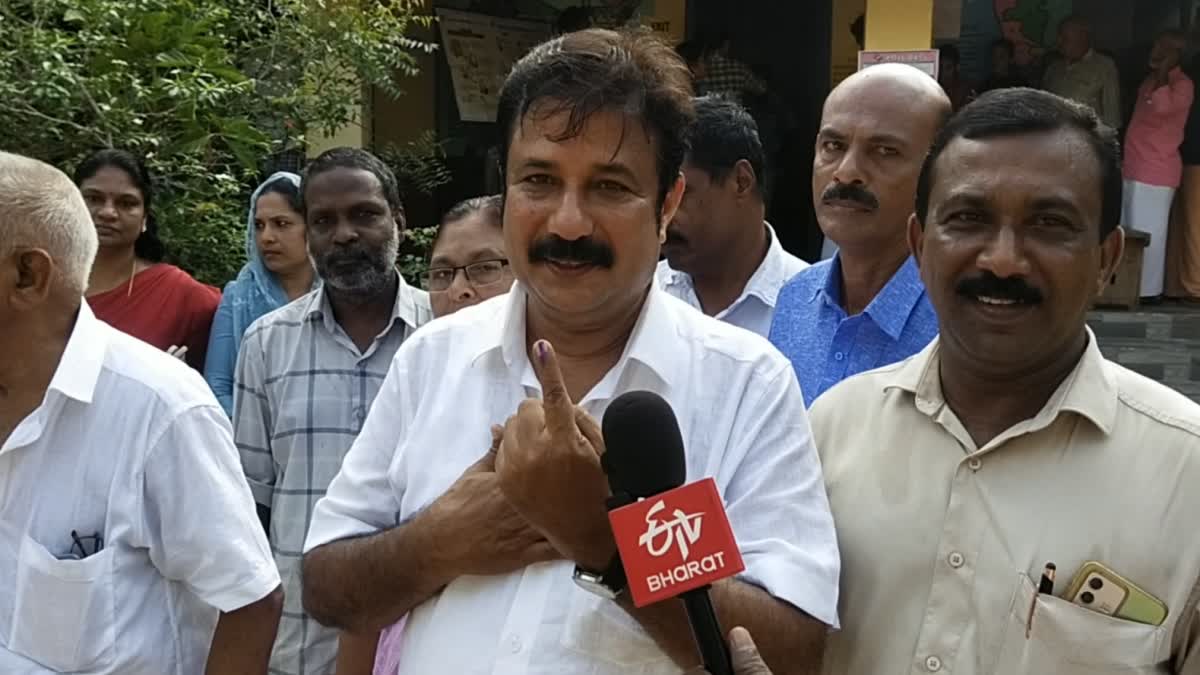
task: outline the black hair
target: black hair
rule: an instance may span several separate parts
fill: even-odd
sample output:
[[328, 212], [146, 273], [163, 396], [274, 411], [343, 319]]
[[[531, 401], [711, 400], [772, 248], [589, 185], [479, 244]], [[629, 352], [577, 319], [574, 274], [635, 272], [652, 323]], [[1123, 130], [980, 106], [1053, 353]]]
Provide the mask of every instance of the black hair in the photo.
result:
[[680, 42], [675, 48], [676, 53], [689, 65], [702, 61], [707, 54], [707, 50], [704, 44], [696, 40]]
[[691, 74], [687, 67], [671, 47], [647, 30], [614, 31], [602, 29], [588, 29], [554, 38], [537, 46], [515, 64], [500, 92], [496, 126], [501, 134], [499, 156], [502, 172], [506, 171], [508, 151], [517, 127], [535, 105], [540, 118], [566, 112], [569, 116], [564, 129], [553, 141], [563, 141], [579, 135], [589, 118], [600, 111], [615, 110], [639, 117], [657, 152], [659, 208], [676, 180], [687, 149], [686, 132], [693, 118]]
[[1099, 165], [1102, 206], [1100, 222], [1100, 241], [1104, 240], [1120, 223], [1123, 184], [1120, 147], [1116, 132], [1101, 122], [1091, 108], [1047, 92], [1026, 88], [1010, 88], [987, 92], [965, 107], [939, 132], [922, 167], [916, 193], [916, 214], [922, 225], [926, 222], [937, 160], [952, 141], [959, 138], [978, 140], [1044, 132], [1074, 131], [1085, 137]]
[[942, 60], [948, 61], [956, 65], [961, 64], [961, 56], [960, 52], [956, 46], [952, 44], [945, 44], [937, 48], [939, 52], [939, 59]]
[[724, 180], [741, 160], [746, 160], [755, 172], [757, 190], [763, 195], [766, 178], [766, 158], [754, 119], [740, 104], [722, 97], [709, 95], [694, 99], [696, 116], [690, 128], [687, 163], [703, 171], [712, 179], [717, 181]]
[[359, 169], [369, 172], [375, 176], [381, 185], [384, 197], [394, 215], [404, 215], [404, 207], [400, 197], [398, 183], [394, 173], [383, 161], [373, 154], [360, 148], [338, 147], [326, 151], [310, 162], [305, 169], [300, 188], [300, 212], [307, 219], [307, 206], [306, 193], [308, 185], [318, 175], [339, 168]]
[[460, 221], [477, 212], [485, 214], [489, 222], [495, 224], [498, 230], [502, 228], [502, 200], [500, 195], [490, 195], [471, 198], [461, 201], [449, 209], [442, 217], [431, 247], [431, 252], [440, 239], [448, 224]]
[[556, 21], [556, 28], [558, 33], [567, 33], [589, 28], [592, 24], [592, 13], [590, 8], [581, 6], [572, 6], [564, 9], [560, 12]]
[[134, 244], [134, 256], [152, 263], [161, 262], [166, 256], [166, 249], [158, 234], [158, 226], [152, 207], [154, 190], [153, 185], [153, 178], [142, 159], [127, 151], [109, 148], [97, 151], [87, 157], [75, 169], [73, 180], [77, 186], [96, 175], [101, 169], [111, 167], [125, 172], [141, 194], [145, 219], [145, 229], [140, 234]]
[[297, 213], [303, 214], [303, 206], [299, 187], [293, 182], [286, 177], [280, 176], [262, 186], [258, 194], [260, 198], [266, 194], [273, 193], [281, 195], [285, 200], [288, 206]]

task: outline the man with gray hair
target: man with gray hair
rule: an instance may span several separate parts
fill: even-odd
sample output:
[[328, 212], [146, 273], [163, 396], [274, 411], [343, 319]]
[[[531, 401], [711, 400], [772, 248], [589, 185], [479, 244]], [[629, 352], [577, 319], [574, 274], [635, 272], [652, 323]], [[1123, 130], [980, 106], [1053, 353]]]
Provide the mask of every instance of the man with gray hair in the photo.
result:
[[228, 421], [201, 376], [178, 360], [97, 320], [82, 298], [99, 242], [83, 197], [65, 174], [37, 160], [0, 152], [0, 389], [0, 580], [0, 671], [8, 675], [38, 675], [61, 672], [140, 675], [153, 673], [264, 674], [282, 605], [280, 582], [238, 464]]
[[243, 339], [236, 376], [233, 415], [236, 441], [250, 486], [269, 523], [269, 540], [284, 583], [286, 603], [271, 663], [271, 673], [293, 675], [327, 675], [334, 672], [339, 633], [306, 616], [301, 603], [301, 553], [315, 504], [324, 494], [359, 432], [398, 348], [416, 329], [433, 318], [428, 294], [405, 283], [395, 266], [405, 219], [395, 175], [380, 159], [362, 149], [336, 148], [319, 155], [307, 168], [300, 185], [308, 242], [322, 286], [253, 323]]
[[1047, 91], [1083, 104], [1092, 109], [1104, 123], [1115, 129], [1122, 125], [1122, 110], [1119, 72], [1113, 59], [1096, 51], [1091, 45], [1090, 26], [1082, 16], [1072, 16], [1063, 20], [1059, 27], [1057, 47], [1060, 58], [1048, 67], [1044, 76], [1043, 85]]

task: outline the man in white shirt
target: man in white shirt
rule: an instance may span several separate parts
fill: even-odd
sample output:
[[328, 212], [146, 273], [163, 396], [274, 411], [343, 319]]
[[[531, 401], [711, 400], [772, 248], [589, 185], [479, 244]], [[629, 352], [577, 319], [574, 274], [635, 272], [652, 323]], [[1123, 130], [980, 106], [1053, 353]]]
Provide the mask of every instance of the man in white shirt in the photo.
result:
[[178, 360], [98, 321], [82, 300], [98, 239], [83, 198], [65, 174], [38, 161], [0, 152], [0, 355], [0, 580], [0, 672], [10, 675], [80, 672], [123, 675], [264, 674], [282, 605], [280, 582], [234, 450], [230, 426], [214, 396], [197, 373]]
[[658, 264], [657, 279], [665, 291], [711, 316], [767, 337], [780, 287], [809, 264], [785, 251], [770, 225], [765, 222], [765, 156], [753, 118], [738, 104], [720, 97], [708, 96], [695, 99], [696, 118], [691, 127], [689, 151], [682, 168], [687, 182], [682, 202], [667, 229], [667, 236], [662, 249], [666, 259]]
[[[517, 62], [501, 93], [498, 128], [504, 129], [504, 232], [517, 283], [511, 293], [429, 323], [401, 346], [361, 432], [313, 516], [303, 567], [304, 607], [321, 621], [353, 631], [374, 632], [407, 614], [398, 673], [675, 674], [698, 661], [680, 601], [635, 610], [616, 581], [618, 560], [605, 509], [608, 486], [598, 458], [603, 449], [598, 421], [613, 398], [631, 389], [656, 391], [673, 405], [684, 437], [689, 481], [712, 475], [725, 501], [747, 568], [743, 575], [713, 585], [712, 598], [723, 625], [748, 627], [774, 669], [808, 673], [818, 667], [827, 626], [836, 626], [837, 546], [800, 392], [788, 362], [758, 336], [704, 316], [656, 288], [654, 274], [662, 237], [684, 191], [680, 171], [692, 109], [687, 68], [668, 46], [648, 34], [587, 30], [550, 40]], [[590, 593], [572, 583], [573, 572], [598, 578], [618, 599]]]

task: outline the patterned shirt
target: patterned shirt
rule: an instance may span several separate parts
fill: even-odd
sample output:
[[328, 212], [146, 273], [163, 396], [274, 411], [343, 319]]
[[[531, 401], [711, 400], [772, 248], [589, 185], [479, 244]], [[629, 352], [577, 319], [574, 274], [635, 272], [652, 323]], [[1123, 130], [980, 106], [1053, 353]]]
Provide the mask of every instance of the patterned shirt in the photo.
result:
[[247, 331], [239, 357], [234, 406], [235, 440], [256, 502], [271, 509], [269, 540], [284, 585], [285, 607], [271, 661], [272, 675], [330, 675], [333, 671], [337, 647], [337, 631], [323, 627], [302, 612], [301, 555], [314, 507], [340, 468], [344, 456], [358, 434], [394, 356], [403, 341], [433, 317], [427, 294], [400, 281], [389, 326], [361, 353], [336, 320], [323, 287], [259, 319]]
[[1122, 126], [1122, 117], [1119, 74], [1113, 59], [1090, 49], [1080, 60], [1070, 64], [1064, 58], [1048, 66], [1042, 85], [1048, 91], [1091, 107], [1104, 123], [1115, 129]]
[[937, 317], [928, 299], [914, 259], [909, 258], [861, 313], [848, 317], [841, 303], [841, 271], [840, 256], [814, 264], [799, 274], [780, 291], [769, 339], [793, 364], [807, 405], [838, 382], [852, 375], [903, 360], [924, 348], [938, 333]]
[[696, 80], [695, 87], [698, 94], [720, 96], [741, 104], [744, 103], [744, 93], [760, 94], [766, 91], [765, 85], [746, 64], [719, 53], [713, 53], [708, 58], [705, 64], [704, 76]]

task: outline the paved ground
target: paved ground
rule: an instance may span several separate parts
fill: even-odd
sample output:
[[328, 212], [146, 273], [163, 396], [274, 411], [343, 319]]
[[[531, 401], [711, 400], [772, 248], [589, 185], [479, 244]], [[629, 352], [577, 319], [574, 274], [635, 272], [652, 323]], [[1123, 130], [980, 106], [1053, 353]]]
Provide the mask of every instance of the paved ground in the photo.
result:
[[1200, 402], [1200, 308], [1165, 305], [1159, 307], [1143, 307], [1140, 311], [1096, 310], [1089, 316], [1089, 322], [1105, 355], [1121, 364], [1167, 385]]

